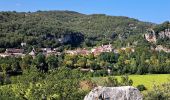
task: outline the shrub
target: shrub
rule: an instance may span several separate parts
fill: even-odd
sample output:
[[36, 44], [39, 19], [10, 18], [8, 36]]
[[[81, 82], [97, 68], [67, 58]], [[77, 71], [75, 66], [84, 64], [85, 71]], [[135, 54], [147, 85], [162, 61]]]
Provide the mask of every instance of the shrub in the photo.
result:
[[121, 84], [120, 82], [121, 86], [132, 86], [133, 84], [133, 83], [132, 79], [129, 79], [128, 75], [125, 75], [121, 76]]
[[153, 90], [149, 91], [144, 95], [144, 99], [147, 100], [170, 100], [170, 83], [168, 82], [169, 83], [165, 83], [161, 85], [154, 85]]
[[137, 86], [137, 87], [139, 91], [142, 91], [147, 90], [145, 86], [142, 84], [140, 85]]
[[121, 76], [121, 80], [119, 82], [118, 79], [115, 77], [108, 77], [108, 79], [104, 82], [104, 86], [112, 87], [119, 86], [132, 86], [133, 85], [133, 81], [130, 79], [129, 78], [126, 74], [125, 76]]
[[108, 87], [120, 86], [118, 85], [120, 85], [117, 78], [115, 77], [108, 77], [107, 81], [104, 82], [104, 85]]
[[98, 77], [103, 76], [104, 77], [108, 75], [107, 71], [103, 70], [98, 70], [94, 72], [93, 75], [93, 76]]

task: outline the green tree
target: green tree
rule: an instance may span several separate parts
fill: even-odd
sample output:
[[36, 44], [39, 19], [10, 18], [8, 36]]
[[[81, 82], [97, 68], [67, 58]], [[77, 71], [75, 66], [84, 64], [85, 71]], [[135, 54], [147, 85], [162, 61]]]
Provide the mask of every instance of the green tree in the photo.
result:
[[52, 56], [48, 56], [46, 59], [46, 63], [48, 64], [49, 68], [50, 69], [54, 69], [58, 67], [58, 57], [54, 55], [50, 55]]
[[28, 55], [25, 55], [22, 60], [22, 70], [29, 69], [31, 67], [33, 60], [32, 56]]
[[82, 57], [78, 59], [76, 65], [79, 67], [86, 68], [87, 59], [84, 57]]
[[34, 64], [36, 65], [37, 69], [39, 69], [40, 72], [47, 72], [48, 70], [48, 65], [46, 64], [45, 55], [44, 55], [40, 53], [39, 53], [34, 60]]

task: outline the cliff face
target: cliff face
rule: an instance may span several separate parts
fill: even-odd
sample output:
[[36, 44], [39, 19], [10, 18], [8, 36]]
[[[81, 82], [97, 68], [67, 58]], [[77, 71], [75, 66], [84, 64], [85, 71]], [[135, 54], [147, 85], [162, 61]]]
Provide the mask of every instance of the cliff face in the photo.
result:
[[143, 100], [142, 94], [140, 93], [138, 89], [131, 86], [114, 87], [103, 87], [99, 86], [99, 87], [94, 88], [90, 93], [85, 96], [84, 100]]
[[157, 33], [152, 29], [151, 28], [150, 32], [149, 32], [146, 34], [144, 34], [146, 40], [150, 42], [156, 43], [157, 39], [158, 39], [161, 38], [159, 39], [169, 38], [170, 40], [170, 29], [166, 29], [163, 31], [159, 31], [161, 32]]
[[147, 31], [149, 32], [145, 34], [144, 35], [145, 39], [149, 42], [156, 43], [156, 39], [157, 40], [155, 33], [156, 34], [154, 30], [152, 29], [151, 29]]
[[69, 44], [73, 46], [77, 46], [81, 44], [82, 41], [83, 43], [84, 39], [84, 35], [81, 33], [76, 32], [74, 33], [68, 33], [63, 35], [61, 39], [60, 37], [60, 42], [63, 44]]
[[170, 29], [168, 29], [170, 28], [166, 29], [163, 31], [158, 32], [156, 33], [152, 28], [149, 32], [148, 30], [148, 33], [144, 34], [145, 39], [149, 42], [156, 44], [156, 46], [154, 49], [152, 46], [153, 50], [159, 51], [163, 51], [167, 53], [170, 53], [170, 49], [169, 45], [170, 41], [169, 42], [170, 38]]
[[156, 46], [155, 50], [161, 52], [159, 51], [163, 51], [167, 53], [170, 53], [170, 49], [162, 46], [163, 45], [159, 45], [157, 46]]
[[167, 38], [166, 37], [170, 39], [170, 29], [165, 29], [165, 31], [162, 31], [158, 33], [159, 37], [165, 39], [163, 38]]

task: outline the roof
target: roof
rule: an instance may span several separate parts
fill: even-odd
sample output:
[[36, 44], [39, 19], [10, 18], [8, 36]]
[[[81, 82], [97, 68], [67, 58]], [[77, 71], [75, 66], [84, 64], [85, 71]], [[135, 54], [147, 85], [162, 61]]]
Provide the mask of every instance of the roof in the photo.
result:
[[7, 49], [6, 49], [5, 53], [23, 53], [24, 51], [24, 49], [17, 49], [9, 48]]

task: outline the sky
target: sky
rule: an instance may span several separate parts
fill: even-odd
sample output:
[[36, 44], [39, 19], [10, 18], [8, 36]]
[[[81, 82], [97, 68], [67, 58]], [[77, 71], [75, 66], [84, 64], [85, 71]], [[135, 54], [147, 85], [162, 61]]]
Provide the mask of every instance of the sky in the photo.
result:
[[125, 16], [138, 19], [142, 21], [144, 21], [156, 23], [161, 23], [165, 21], [169, 21], [170, 19], [170, 0], [0, 0], [0, 11], [8, 11], [27, 12], [29, 11], [34, 12], [40, 10], [44, 11], [55, 10], [67, 10], [74, 11], [85, 14], [104, 14], [114, 16]]

